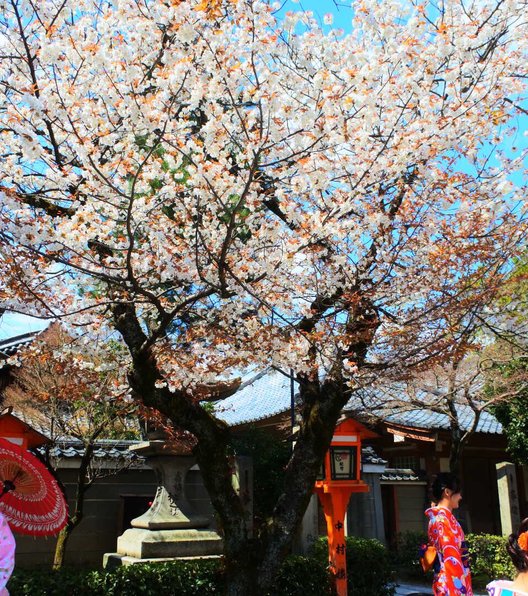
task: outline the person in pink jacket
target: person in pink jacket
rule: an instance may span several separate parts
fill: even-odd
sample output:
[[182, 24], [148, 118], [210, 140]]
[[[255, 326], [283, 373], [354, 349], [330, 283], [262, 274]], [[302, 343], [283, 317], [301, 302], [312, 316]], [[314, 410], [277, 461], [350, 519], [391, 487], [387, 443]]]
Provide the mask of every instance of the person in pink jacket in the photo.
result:
[[506, 545], [506, 549], [517, 571], [517, 575], [514, 581], [500, 580], [492, 582], [486, 587], [490, 596], [528, 596], [528, 517], [521, 522], [518, 532], [510, 534]]
[[0, 511], [0, 596], [8, 596], [9, 594], [6, 585], [14, 569], [15, 545], [15, 540], [6, 519]]
[[429, 519], [428, 532], [429, 543], [435, 547], [437, 555], [433, 585], [434, 596], [473, 596], [469, 563], [469, 557], [462, 528], [453, 514], [453, 510], [458, 507], [462, 497], [459, 481], [455, 476], [449, 473], [439, 473], [431, 486], [432, 497], [436, 505], [426, 510], [426, 514]]

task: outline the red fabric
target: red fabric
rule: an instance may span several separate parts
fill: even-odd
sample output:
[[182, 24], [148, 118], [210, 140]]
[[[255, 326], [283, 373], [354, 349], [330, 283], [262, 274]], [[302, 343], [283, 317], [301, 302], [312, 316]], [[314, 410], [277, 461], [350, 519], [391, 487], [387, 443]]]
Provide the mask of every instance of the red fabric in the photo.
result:
[[465, 550], [464, 532], [451, 511], [442, 507], [432, 507], [425, 512], [429, 519], [428, 533], [429, 541], [437, 550], [440, 566], [439, 571], [434, 575], [433, 591], [436, 596], [473, 596], [467, 552]]
[[12, 530], [18, 533], [33, 535], [47, 535], [56, 534], [67, 524], [67, 506], [61, 490], [56, 480], [42, 462], [29, 452], [6, 440], [0, 439], [0, 494], [3, 488], [15, 486], [0, 497], [0, 510], [5, 516]]

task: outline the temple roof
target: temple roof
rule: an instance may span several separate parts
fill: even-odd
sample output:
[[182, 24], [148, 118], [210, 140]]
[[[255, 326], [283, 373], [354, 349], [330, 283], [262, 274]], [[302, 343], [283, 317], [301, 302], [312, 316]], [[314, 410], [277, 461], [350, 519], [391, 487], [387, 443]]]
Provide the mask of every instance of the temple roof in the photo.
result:
[[0, 369], [5, 366], [5, 360], [15, 354], [20, 349], [30, 344], [36, 336], [42, 332], [40, 331], [31, 332], [0, 340]]
[[381, 482], [391, 483], [400, 482], [417, 482], [425, 480], [422, 478], [411, 469], [386, 468], [384, 472], [381, 474], [380, 479]]
[[[217, 417], [231, 426], [236, 426], [262, 420], [290, 410], [291, 406], [291, 379], [277, 370], [268, 369], [256, 375], [247, 381], [230, 397], [215, 403], [215, 412]], [[294, 394], [297, 395], [297, 383], [294, 383]]]
[[[364, 415], [373, 423], [377, 421], [412, 428], [432, 430], [450, 430], [450, 418], [447, 413], [437, 410], [446, 410], [446, 406], [442, 402], [443, 396], [438, 394], [432, 395], [424, 391], [418, 394], [420, 398], [420, 405], [411, 402], [403, 387], [395, 382], [385, 394], [370, 388], [363, 390], [350, 399], [344, 410], [354, 416], [358, 416], [360, 421]], [[474, 432], [489, 434], [502, 434], [502, 426], [490, 411], [482, 410]], [[464, 403], [458, 403], [454, 405], [460, 427], [464, 431], [470, 430], [475, 420], [475, 411], [468, 405]]]
[[[135, 460], [142, 461], [144, 458], [133, 452], [129, 451], [129, 446], [136, 445], [141, 441], [135, 440], [122, 440], [98, 439], [92, 456], [97, 460], [107, 459], [120, 460]], [[70, 439], [72, 440], [57, 441], [50, 449], [50, 457], [61, 459], [74, 459], [79, 458], [83, 455], [85, 447], [81, 441]], [[43, 448], [39, 449], [43, 453]]]
[[[217, 416], [231, 426], [236, 426], [266, 419], [289, 411], [291, 407], [291, 382], [289, 377], [275, 370], [266, 369], [241, 385], [240, 389], [227, 399], [214, 403]], [[360, 396], [354, 396], [344, 408], [344, 412], [349, 414], [361, 422], [383, 422], [415, 428], [433, 430], [450, 430], [450, 420], [447, 414], [437, 412], [427, 407], [427, 403], [418, 408], [406, 403], [406, 397], [404, 392], [399, 393], [400, 406], [394, 406], [394, 399], [386, 401], [373, 390], [363, 392]], [[502, 426], [490, 412], [482, 411], [475, 432], [490, 434], [502, 434]], [[455, 404], [462, 430], [469, 430], [476, 414], [467, 404]], [[294, 391], [297, 395], [298, 385], [294, 382]]]

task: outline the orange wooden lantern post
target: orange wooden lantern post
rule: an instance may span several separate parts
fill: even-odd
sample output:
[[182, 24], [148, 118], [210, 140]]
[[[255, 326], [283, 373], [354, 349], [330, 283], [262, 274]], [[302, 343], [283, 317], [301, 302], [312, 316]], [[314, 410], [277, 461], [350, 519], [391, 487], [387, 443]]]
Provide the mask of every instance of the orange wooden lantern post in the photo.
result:
[[33, 449], [52, 441], [25, 422], [11, 413], [11, 407], [0, 412], [0, 437], [18, 445], [24, 449]]
[[361, 438], [378, 436], [352, 419], [348, 419], [337, 425], [329, 451], [326, 453], [321, 478], [316, 481], [315, 490], [323, 508], [327, 526], [330, 565], [335, 578], [338, 596], [347, 596], [346, 542], [345, 537], [345, 516], [351, 494], [357, 492], [368, 492], [369, 486], [361, 480]]

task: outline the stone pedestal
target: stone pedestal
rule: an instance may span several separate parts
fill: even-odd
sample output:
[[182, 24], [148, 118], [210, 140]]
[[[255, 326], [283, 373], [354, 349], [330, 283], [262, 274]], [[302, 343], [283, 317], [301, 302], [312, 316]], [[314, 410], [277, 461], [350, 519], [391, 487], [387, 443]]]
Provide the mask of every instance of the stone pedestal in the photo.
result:
[[496, 464], [499, 501], [502, 534], [506, 536], [517, 530], [520, 524], [520, 513], [516, 474], [515, 465], [507, 461]]
[[209, 529], [210, 519], [194, 512], [185, 495], [185, 476], [194, 463], [194, 458], [182, 448], [175, 448], [163, 440], [147, 441], [130, 449], [145, 457], [147, 462], [156, 472], [158, 483], [156, 495], [148, 511], [131, 522], [132, 528], [128, 529], [118, 538], [117, 553], [106, 554], [104, 558], [104, 567], [156, 560], [168, 560], [176, 558], [188, 558], [221, 555], [223, 546], [221, 538], [215, 530]]

